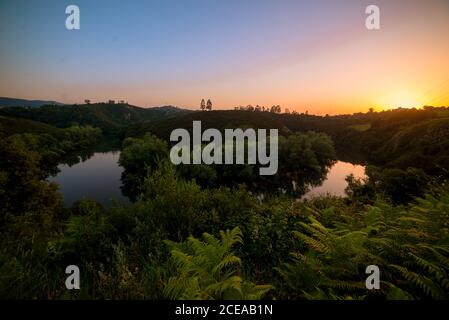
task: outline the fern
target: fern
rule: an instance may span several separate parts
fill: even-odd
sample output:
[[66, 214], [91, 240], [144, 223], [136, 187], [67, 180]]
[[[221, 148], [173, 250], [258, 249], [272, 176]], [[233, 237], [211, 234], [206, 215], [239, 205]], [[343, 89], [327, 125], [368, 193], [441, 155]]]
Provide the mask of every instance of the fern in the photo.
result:
[[167, 241], [165, 242], [171, 249], [172, 260], [176, 269], [177, 275], [168, 279], [165, 285], [164, 294], [168, 299], [259, 299], [273, 287], [269, 285], [256, 285], [251, 282], [243, 280], [240, 274], [241, 265], [242, 263], [240, 258], [234, 255], [232, 251], [233, 246], [238, 243], [242, 243], [242, 233], [238, 227], [232, 230], [220, 231], [220, 240], [211, 235], [204, 232], [202, 241], [193, 237], [189, 237], [186, 243], [178, 243]]
[[401, 266], [395, 265], [390, 266], [395, 269], [401, 273], [407, 281], [408, 281], [425, 292], [426, 295], [430, 296], [435, 299], [446, 299], [446, 294], [439, 288], [435, 284], [432, 280], [424, 276], [422, 276]]

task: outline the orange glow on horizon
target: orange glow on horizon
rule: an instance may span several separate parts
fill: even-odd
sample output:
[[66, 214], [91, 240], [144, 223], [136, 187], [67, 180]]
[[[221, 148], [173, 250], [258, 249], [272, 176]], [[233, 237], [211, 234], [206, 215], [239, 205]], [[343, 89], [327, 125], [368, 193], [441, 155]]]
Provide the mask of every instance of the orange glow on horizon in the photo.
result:
[[419, 96], [415, 93], [411, 91], [396, 91], [398, 92], [393, 92], [384, 96], [379, 99], [379, 103], [375, 103], [380, 108], [385, 110], [401, 108], [420, 108], [425, 105], [429, 105], [428, 101], [424, 101], [422, 97]]
[[[416, 0], [391, 1], [379, 0], [381, 11], [381, 29], [377, 31], [366, 30], [364, 6], [355, 0], [339, 5], [326, 1], [311, 11], [317, 1], [303, 2], [304, 10], [287, 10], [289, 5], [272, 1], [273, 10], [267, 11], [267, 18], [276, 13], [278, 20], [237, 19], [237, 10], [228, 10], [228, 18], [235, 18], [233, 25], [225, 18], [221, 10], [216, 10], [210, 17], [221, 22], [210, 28], [203, 22], [194, 27], [190, 26], [197, 19], [189, 20], [191, 7], [176, 12], [181, 18], [182, 25], [177, 25], [156, 11], [148, 10], [156, 18], [161, 18], [160, 24], [153, 24], [152, 19], [143, 19], [139, 25], [123, 23], [121, 12], [117, 12], [117, 20], [109, 18], [101, 23], [102, 28], [86, 25], [78, 32], [67, 33], [62, 23], [61, 30], [53, 27], [54, 19], [45, 19], [48, 10], [40, 10], [40, 19], [27, 19], [30, 10], [23, 12], [10, 5], [1, 21], [5, 27], [0, 36], [7, 36], [3, 42], [12, 44], [2, 47], [0, 54], [0, 96], [28, 99], [51, 100], [69, 104], [82, 103], [86, 99], [96, 102], [124, 100], [135, 106], [148, 107], [171, 105], [198, 111], [202, 98], [212, 100], [214, 110], [231, 110], [238, 106], [257, 105], [268, 107], [279, 105], [285, 110], [321, 115], [349, 114], [368, 111], [371, 107], [378, 111], [399, 108], [420, 108], [424, 106], [449, 106], [449, 40], [449, 4], [447, 0], [422, 1]], [[128, 19], [145, 11], [134, 5], [126, 9]], [[252, 15], [259, 12], [249, 5], [247, 13]], [[85, 12], [96, 18], [96, 10]]]

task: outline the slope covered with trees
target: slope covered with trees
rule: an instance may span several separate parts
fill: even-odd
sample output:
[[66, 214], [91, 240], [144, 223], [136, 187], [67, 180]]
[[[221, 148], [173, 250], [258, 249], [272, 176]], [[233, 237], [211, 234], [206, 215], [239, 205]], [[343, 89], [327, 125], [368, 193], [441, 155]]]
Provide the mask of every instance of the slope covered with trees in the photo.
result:
[[[0, 298], [77, 299], [374, 299], [449, 299], [449, 191], [444, 172], [446, 168], [448, 109], [402, 110], [331, 117], [249, 111], [212, 111], [189, 113], [170, 113], [154, 118], [141, 110], [133, 110], [130, 123], [123, 120], [127, 110], [116, 104], [86, 111], [89, 106], [75, 107], [62, 110], [48, 106], [36, 111], [22, 108], [0, 109], [0, 174]], [[235, 127], [278, 128], [282, 134], [279, 141], [279, 175], [261, 183], [251, 166], [235, 166], [229, 169], [216, 166], [174, 166], [168, 159], [169, 142], [164, 139], [172, 127], [190, 127], [193, 119], [203, 121], [205, 128], [214, 126], [220, 129]], [[85, 148], [101, 138], [101, 130], [91, 124], [130, 135], [123, 142], [120, 161], [125, 169], [123, 180], [132, 190], [134, 201], [129, 204], [116, 204], [108, 211], [93, 200], [80, 200], [68, 209], [64, 207], [56, 185], [46, 182], [50, 164], [58, 163], [67, 152]], [[348, 177], [347, 197], [326, 196], [301, 201], [278, 182], [324, 174], [335, 159], [336, 148], [338, 153], [350, 149], [364, 155], [370, 164], [365, 181]], [[83, 273], [81, 290], [65, 290], [65, 265], [78, 265]], [[367, 265], [378, 265], [381, 271], [380, 290], [367, 290], [365, 285]], [[264, 190], [262, 198], [257, 190]]]
[[24, 107], [39, 107], [45, 105], [63, 105], [65, 104], [56, 101], [34, 100], [21, 99], [5, 97], [0, 97], [0, 107], [18, 107], [16, 106]]
[[107, 135], [118, 135], [129, 125], [133, 123], [158, 119], [163, 119], [179, 113], [184, 113], [188, 111], [172, 107], [149, 108], [147, 109], [125, 104], [113, 104], [99, 103], [97, 104], [75, 105], [56, 106], [52, 105], [48, 105], [37, 108], [16, 107], [4, 108], [0, 108], [0, 115], [9, 116], [42, 122], [56, 127], [63, 128], [78, 124], [87, 125], [99, 128]]
[[[439, 108], [428, 107], [422, 110], [412, 109], [399, 109], [387, 111], [362, 113], [350, 115], [328, 116], [319, 116], [304, 114], [281, 114], [274, 112], [267, 112], [243, 110], [235, 110], [207, 112], [195, 112], [184, 114], [179, 114], [169, 118], [145, 121], [130, 125], [126, 132], [127, 136], [139, 137], [149, 132], [167, 141], [172, 129], [182, 128], [192, 131], [192, 120], [200, 120], [204, 129], [215, 128], [222, 130], [226, 128], [270, 128], [279, 130], [280, 135], [286, 136], [294, 132], [306, 132], [310, 131], [323, 132], [329, 135], [334, 142], [339, 156], [344, 158], [348, 154], [375, 165], [404, 169], [410, 166], [419, 168], [433, 174], [449, 168], [447, 141], [447, 135], [449, 116], [449, 109], [443, 107]], [[426, 161], [430, 156], [434, 161]]]
[[274, 118], [268, 113], [258, 113], [246, 111], [221, 110], [210, 112], [193, 112], [182, 114], [166, 119], [162, 118], [152, 121], [144, 122], [130, 126], [126, 134], [129, 136], [141, 136], [148, 132], [168, 141], [171, 131], [177, 128], [183, 128], [191, 132], [193, 121], [201, 121], [202, 129], [214, 128], [222, 131], [227, 128], [242, 128], [278, 129], [280, 134], [284, 135], [291, 132], [279, 119]]

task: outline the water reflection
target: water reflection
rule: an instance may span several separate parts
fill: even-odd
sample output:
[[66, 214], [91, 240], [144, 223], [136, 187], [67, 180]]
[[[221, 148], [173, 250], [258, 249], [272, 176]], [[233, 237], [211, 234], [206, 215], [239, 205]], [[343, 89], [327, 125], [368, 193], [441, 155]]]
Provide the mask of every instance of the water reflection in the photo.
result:
[[71, 206], [75, 201], [83, 199], [91, 199], [100, 203], [107, 208], [111, 206], [113, 199], [122, 202], [128, 202], [127, 198], [123, 196], [120, 189], [121, 184], [121, 175], [124, 169], [118, 165], [120, 151], [110, 151], [108, 152], [93, 152], [90, 156], [84, 153], [77, 158], [73, 156], [58, 166], [59, 173], [56, 176], [48, 178], [49, 181], [59, 184], [59, 188], [64, 197], [64, 202], [66, 206]]
[[[58, 172], [55, 176], [48, 178], [49, 181], [58, 183], [66, 206], [70, 206], [79, 199], [91, 199], [97, 201], [107, 208], [111, 207], [114, 199], [120, 202], [129, 202], [129, 193], [123, 185], [124, 170], [118, 163], [121, 151], [104, 151], [104, 148], [95, 150], [87, 150], [82, 153], [70, 156], [58, 166]], [[347, 187], [346, 176], [352, 174], [357, 178], [365, 178], [365, 167], [361, 165], [355, 165], [348, 162], [338, 161], [328, 167], [324, 167], [321, 171], [314, 174], [310, 172], [280, 177], [263, 178], [264, 182], [254, 180], [252, 187], [257, 186], [258, 190], [257, 194], [269, 194], [276, 190], [280, 190], [294, 197], [300, 197], [306, 199], [316, 196], [328, 194], [338, 196], [345, 196], [345, 188]]]
[[317, 196], [330, 194], [336, 196], [345, 196], [345, 190], [347, 186], [347, 183], [345, 179], [348, 175], [353, 174], [355, 178], [365, 178], [365, 166], [353, 164], [348, 162], [338, 161], [331, 167], [324, 181], [320, 186], [316, 186], [310, 189], [301, 199], [309, 199]]

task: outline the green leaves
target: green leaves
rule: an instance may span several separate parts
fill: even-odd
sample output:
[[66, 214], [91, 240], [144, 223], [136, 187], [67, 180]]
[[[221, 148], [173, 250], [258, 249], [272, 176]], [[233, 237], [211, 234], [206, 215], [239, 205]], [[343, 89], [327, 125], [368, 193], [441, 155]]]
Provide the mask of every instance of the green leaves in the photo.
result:
[[322, 222], [327, 214], [326, 209], [313, 208], [307, 211], [311, 213], [306, 222], [298, 222], [292, 234], [299, 240], [301, 250], [292, 253], [292, 260], [277, 269], [286, 283], [283, 285], [289, 297], [312, 299], [328, 299], [361, 298], [368, 294], [376, 294], [364, 288], [365, 275], [364, 270], [368, 264], [377, 264], [381, 271], [381, 289], [377, 294], [382, 294], [391, 299], [421, 299], [425, 298], [440, 299], [447, 299], [449, 287], [449, 234], [445, 227], [448, 191], [443, 191], [435, 197], [428, 195], [423, 199], [418, 199], [416, 204], [409, 207], [394, 206], [381, 200], [361, 211], [355, 208], [347, 207], [348, 211], [341, 211], [342, 219], [345, 223], [332, 223], [327, 225]]
[[237, 227], [231, 230], [220, 231], [220, 240], [209, 234], [203, 233], [203, 241], [190, 236], [186, 243], [177, 243], [170, 241], [165, 242], [171, 249], [171, 253], [173, 262], [176, 267], [177, 276], [173, 277], [168, 280], [164, 289], [164, 294], [171, 299], [259, 299], [273, 287], [266, 285], [256, 285], [248, 281], [243, 280], [240, 275], [241, 269], [241, 259], [232, 253], [232, 247], [239, 243], [243, 243], [242, 239], [243, 235], [240, 229]]

